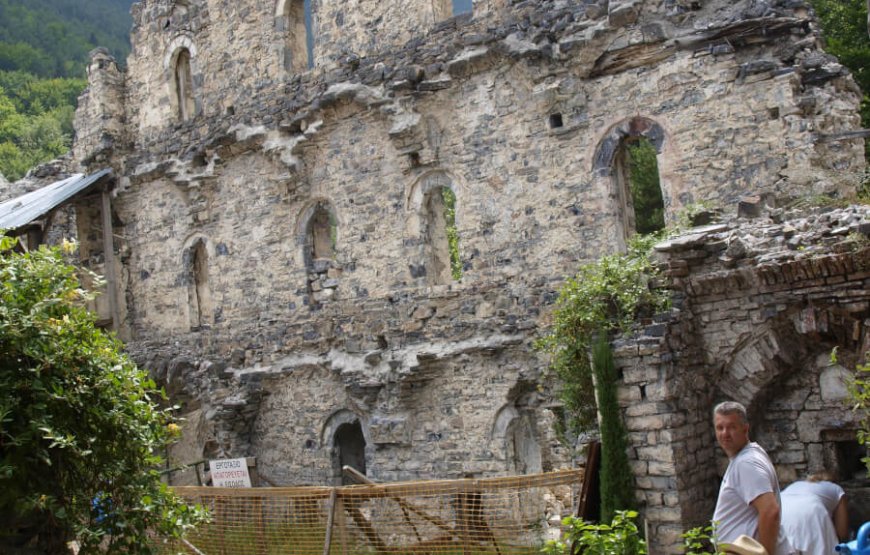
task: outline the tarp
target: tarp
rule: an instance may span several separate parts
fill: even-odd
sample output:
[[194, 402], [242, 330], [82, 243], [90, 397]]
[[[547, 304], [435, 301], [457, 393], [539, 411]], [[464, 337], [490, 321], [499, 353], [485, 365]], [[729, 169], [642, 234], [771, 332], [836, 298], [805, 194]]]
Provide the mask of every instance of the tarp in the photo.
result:
[[78, 174], [10, 200], [0, 203], [0, 229], [13, 230], [26, 225], [51, 211], [76, 195], [84, 191], [105, 177], [111, 174], [111, 169], [107, 168], [90, 175]]

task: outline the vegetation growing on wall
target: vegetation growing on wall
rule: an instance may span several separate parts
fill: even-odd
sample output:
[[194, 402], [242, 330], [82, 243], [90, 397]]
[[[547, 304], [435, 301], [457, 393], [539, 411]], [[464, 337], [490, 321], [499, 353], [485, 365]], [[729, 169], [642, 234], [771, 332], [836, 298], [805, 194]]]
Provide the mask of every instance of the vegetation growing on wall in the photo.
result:
[[462, 276], [462, 265], [460, 256], [458, 231], [456, 224], [456, 197], [454, 192], [448, 186], [441, 189], [445, 211], [445, 222], [446, 232], [450, 257], [451, 275], [454, 280], [460, 280]]
[[598, 260], [581, 266], [575, 276], [566, 280], [560, 291], [554, 311], [552, 329], [537, 345], [551, 355], [551, 367], [562, 384], [561, 396], [569, 419], [569, 426], [575, 431], [595, 429], [597, 425], [596, 404], [593, 391], [592, 365], [589, 356], [594, 334], [619, 330], [627, 330], [641, 312], [655, 312], [668, 307], [668, 292], [651, 289], [650, 281], [659, 275], [650, 258], [650, 253], [655, 242], [661, 239], [661, 235], [637, 235], [630, 240], [627, 252], [605, 256]]
[[652, 143], [646, 137], [640, 137], [626, 145], [628, 158], [629, 172], [629, 184], [635, 216], [635, 227], [637, 233], [646, 234], [658, 232], [665, 227], [664, 206], [661, 189], [656, 150]]
[[162, 483], [157, 470], [162, 462], [159, 452], [180, 432], [169, 411], [155, 404], [162, 396], [145, 372], [138, 369], [121, 351], [121, 344], [96, 327], [93, 315], [83, 308], [89, 294], [81, 288], [74, 268], [64, 263], [59, 250], [45, 248], [25, 253], [12, 252], [14, 240], [0, 235], [0, 515], [0, 553], [25, 544], [38, 544], [41, 553], [64, 553], [67, 540], [77, 539], [85, 553], [151, 553], [149, 533], [176, 537], [205, 517], [202, 509], [187, 506]]

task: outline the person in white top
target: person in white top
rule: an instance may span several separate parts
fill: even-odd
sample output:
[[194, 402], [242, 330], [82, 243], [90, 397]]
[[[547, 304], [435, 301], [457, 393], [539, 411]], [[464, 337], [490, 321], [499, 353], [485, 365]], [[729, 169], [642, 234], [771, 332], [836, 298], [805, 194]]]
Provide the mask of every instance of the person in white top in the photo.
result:
[[735, 541], [740, 535], [746, 535], [758, 540], [770, 555], [791, 555], [795, 553], [780, 526], [780, 490], [774, 467], [763, 448], [756, 443], [749, 441], [749, 426], [745, 406], [735, 402], [723, 402], [714, 407], [714, 424], [717, 441], [728, 456], [730, 461], [721, 485], [713, 518], [716, 540], [720, 545]]
[[849, 535], [847, 501], [844, 490], [838, 485], [825, 479], [830, 477], [819, 474], [808, 477], [807, 481], [796, 481], [782, 491], [782, 526], [790, 542], [799, 553], [807, 555], [831, 555], [839, 541], [846, 541]]

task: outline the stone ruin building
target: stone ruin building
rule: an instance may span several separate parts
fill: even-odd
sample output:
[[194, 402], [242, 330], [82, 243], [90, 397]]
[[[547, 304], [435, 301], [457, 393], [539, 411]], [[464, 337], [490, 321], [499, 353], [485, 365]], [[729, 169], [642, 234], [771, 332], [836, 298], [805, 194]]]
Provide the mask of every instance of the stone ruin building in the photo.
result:
[[[145, 0], [133, 5], [132, 51], [123, 70], [103, 49], [93, 52], [87, 90], [79, 100], [73, 156], [83, 173], [111, 169], [101, 196], [77, 196], [75, 211], [83, 263], [108, 277], [109, 287], [97, 308], [143, 366], [150, 368], [184, 409], [185, 437], [172, 456], [179, 463], [219, 456], [257, 456], [259, 472], [275, 484], [331, 483], [349, 463], [379, 481], [539, 472], [572, 465], [572, 453], [553, 432], [562, 414], [544, 358], [532, 345], [546, 328], [560, 283], [583, 262], [623, 249], [636, 224], [625, 153], [631, 143], [644, 139], [655, 147], [666, 221], [701, 201], [746, 218], [694, 230], [657, 247], [675, 297], [674, 309], [615, 342], [640, 509], [647, 520], [653, 552], [672, 551], [681, 531], [710, 518], [720, 471], [709, 413], [714, 401], [733, 398], [749, 405], [756, 437], [768, 448], [785, 483], [824, 467], [848, 477], [858, 469], [857, 417], [846, 409], [842, 379], [870, 346], [867, 209], [817, 210], [799, 217], [781, 207], [787, 198], [849, 196], [864, 165], [856, 86], [846, 70], [823, 50], [811, 9], [802, 0], [357, 0]], [[454, 222], [458, 238], [458, 259], [448, 236]], [[835, 345], [841, 358], [835, 365], [828, 355]]]

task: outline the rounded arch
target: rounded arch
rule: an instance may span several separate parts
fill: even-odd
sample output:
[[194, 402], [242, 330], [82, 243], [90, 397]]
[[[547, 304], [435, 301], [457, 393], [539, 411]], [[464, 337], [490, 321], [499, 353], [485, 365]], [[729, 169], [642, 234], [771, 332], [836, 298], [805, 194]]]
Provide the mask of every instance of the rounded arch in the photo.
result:
[[191, 34], [187, 32], [182, 32], [171, 40], [164, 54], [163, 65], [164, 70], [169, 70], [174, 67], [175, 63], [180, 52], [183, 50], [189, 51], [193, 64], [197, 64], [195, 61], [198, 55], [198, 50]]
[[405, 200], [405, 207], [408, 212], [415, 213], [419, 211], [423, 204], [426, 194], [437, 188], [447, 187], [452, 190], [459, 200], [461, 193], [465, 188], [461, 181], [452, 173], [442, 169], [432, 169], [421, 174], [410, 186], [406, 191]]
[[662, 154], [666, 140], [666, 134], [664, 129], [658, 122], [643, 116], [635, 116], [623, 120], [611, 126], [605, 134], [599, 141], [594, 155], [592, 171], [595, 176], [611, 176], [618, 151], [626, 138], [641, 137], [648, 139], [655, 148], [658, 155]]
[[192, 248], [196, 247], [197, 243], [202, 243], [205, 247], [210, 258], [216, 256], [214, 244], [207, 235], [201, 232], [193, 232], [184, 240], [181, 256], [183, 262], [184, 257], [184, 253], [188, 251]]
[[534, 419], [527, 406], [518, 408], [520, 398], [501, 407], [495, 416], [490, 435], [491, 440], [499, 450], [503, 450], [507, 470], [521, 474], [529, 474], [542, 472], [543, 468], [542, 450], [535, 430]]
[[332, 413], [324, 422], [320, 435], [320, 443], [321, 448], [330, 447], [336, 433], [341, 426], [354, 424], [355, 422], [359, 422], [361, 426], [363, 435], [367, 444], [371, 445], [371, 438], [369, 432], [368, 423], [366, 419], [358, 415], [353, 411], [349, 409], [339, 409]]

